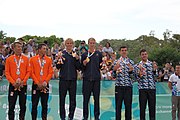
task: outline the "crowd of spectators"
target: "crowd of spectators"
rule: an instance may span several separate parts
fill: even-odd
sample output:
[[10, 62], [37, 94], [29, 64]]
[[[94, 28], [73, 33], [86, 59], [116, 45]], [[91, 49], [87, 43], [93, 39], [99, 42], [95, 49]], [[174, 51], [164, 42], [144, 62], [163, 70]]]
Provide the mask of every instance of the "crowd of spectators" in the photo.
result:
[[[103, 44], [99, 44], [97, 48], [101, 53], [102, 51], [103, 58], [103, 62], [101, 63], [102, 67], [101, 70], [102, 80], [113, 80], [112, 73], [113, 72], [112, 68], [113, 64], [116, 59], [117, 54], [112, 48], [109, 42], [107, 42], [103, 48]], [[8, 39], [6, 42], [0, 41], [0, 80], [2, 80], [5, 75], [4, 76], [5, 64], [6, 58], [13, 54], [12, 45]], [[58, 55], [57, 57], [58, 52], [64, 50], [65, 48], [63, 41], [60, 46], [56, 41], [53, 45], [51, 49], [46, 41], [44, 41], [45, 45], [46, 43], [48, 47], [47, 50], [47, 56], [52, 58], [53, 62], [53, 66], [54, 74], [52, 79], [58, 79], [59, 77], [59, 71], [60, 70], [56, 69], [56, 63], [58, 60]], [[26, 44], [21, 37], [18, 40], [23, 42], [23, 54], [29, 58], [38, 54], [37, 48], [37, 44], [34, 39], [29, 39], [29, 40]], [[159, 75], [156, 80], [160, 82], [168, 81], [170, 75], [174, 73], [174, 69], [171, 63], [166, 63], [164, 67], [165, 68], [159, 69], [157, 71]], [[75, 47], [74, 46], [74, 50], [78, 55], [82, 55], [84, 52], [88, 51], [88, 46], [84, 40], [82, 41], [81, 41], [79, 46]], [[78, 79], [82, 79], [81, 71], [78, 71]]]

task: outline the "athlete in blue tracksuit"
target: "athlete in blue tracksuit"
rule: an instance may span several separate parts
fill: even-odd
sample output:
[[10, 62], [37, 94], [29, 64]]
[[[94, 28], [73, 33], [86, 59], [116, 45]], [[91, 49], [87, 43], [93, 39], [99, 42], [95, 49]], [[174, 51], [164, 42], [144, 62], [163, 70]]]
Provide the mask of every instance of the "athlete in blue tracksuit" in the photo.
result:
[[57, 69], [60, 69], [60, 73], [59, 76], [60, 80], [59, 85], [59, 95], [60, 101], [59, 99], [60, 107], [60, 116], [61, 120], [65, 120], [66, 119], [65, 106], [65, 98], [68, 90], [69, 94], [70, 104], [69, 111], [68, 120], [73, 120], [75, 110], [76, 106], [76, 96], [77, 78], [77, 70], [79, 70], [81, 65], [79, 59], [78, 55], [76, 54], [72, 51], [74, 42], [73, 41], [71, 38], [69, 38], [65, 41], [66, 51], [65, 49], [62, 53], [62, 56], [58, 56], [63, 60], [63, 63], [59, 61], [56, 65]]
[[98, 51], [95, 50], [95, 48], [96, 42], [94, 38], [89, 38], [88, 42], [89, 50], [83, 54], [82, 53], [81, 60], [83, 76], [83, 116], [84, 120], [87, 120], [88, 118], [88, 104], [90, 99], [91, 93], [91, 92], [93, 93], [94, 101], [94, 114], [95, 120], [99, 120], [100, 110], [99, 95], [100, 97], [100, 82], [101, 78], [100, 69], [100, 64], [102, 61], [102, 54]]

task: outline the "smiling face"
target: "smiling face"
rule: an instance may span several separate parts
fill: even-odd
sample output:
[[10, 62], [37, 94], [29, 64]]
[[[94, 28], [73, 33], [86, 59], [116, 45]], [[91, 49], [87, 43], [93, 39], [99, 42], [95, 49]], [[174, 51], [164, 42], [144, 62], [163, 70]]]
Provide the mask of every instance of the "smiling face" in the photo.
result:
[[88, 45], [90, 50], [94, 50], [96, 46], [96, 40], [94, 38], [90, 38], [88, 41]]
[[148, 54], [145, 50], [143, 53], [142, 51], [140, 55], [141, 57], [142, 62], [143, 61], [147, 61], [148, 59]]
[[176, 65], [175, 72], [176, 74], [180, 76], [180, 65]]
[[67, 51], [72, 51], [74, 44], [73, 40], [70, 38], [68, 38], [65, 42], [65, 46]]
[[121, 48], [119, 52], [120, 52], [120, 54], [123, 58], [127, 57], [128, 52], [126, 46], [125, 48]]
[[13, 47], [14, 52], [16, 55], [20, 55], [22, 52], [22, 44], [18, 42], [14, 43], [14, 49]]

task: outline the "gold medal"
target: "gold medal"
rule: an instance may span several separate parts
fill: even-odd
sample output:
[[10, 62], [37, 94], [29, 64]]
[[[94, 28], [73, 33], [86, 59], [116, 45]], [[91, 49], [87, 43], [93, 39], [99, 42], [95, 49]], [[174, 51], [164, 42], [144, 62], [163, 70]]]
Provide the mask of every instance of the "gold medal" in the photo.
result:
[[87, 57], [86, 60], [88, 63], [90, 61], [89, 57]]

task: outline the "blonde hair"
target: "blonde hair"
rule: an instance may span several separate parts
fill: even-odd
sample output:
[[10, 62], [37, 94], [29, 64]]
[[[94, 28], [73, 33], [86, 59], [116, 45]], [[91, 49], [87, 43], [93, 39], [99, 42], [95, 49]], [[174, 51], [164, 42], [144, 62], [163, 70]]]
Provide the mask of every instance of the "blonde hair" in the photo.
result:
[[90, 40], [91, 42], [91, 40], [96, 42], [95, 38], [92, 37], [88, 39], [88, 45]]
[[68, 38], [64, 41], [65, 45], [67, 41], [69, 41], [73, 43], [74, 46], [74, 42], [72, 38]]

